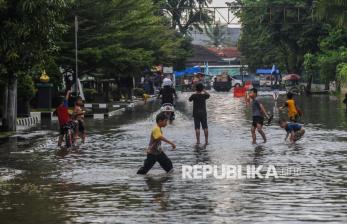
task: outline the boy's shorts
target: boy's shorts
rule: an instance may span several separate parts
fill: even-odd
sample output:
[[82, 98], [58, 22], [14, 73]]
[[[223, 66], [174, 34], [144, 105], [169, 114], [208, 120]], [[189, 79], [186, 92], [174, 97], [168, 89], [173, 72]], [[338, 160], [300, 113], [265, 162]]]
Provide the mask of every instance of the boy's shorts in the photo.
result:
[[73, 121], [69, 121], [69, 122], [65, 124], [62, 126], [60, 126], [60, 130], [59, 133], [60, 135], [64, 135], [66, 130], [70, 128], [71, 129], [75, 129], [77, 124]]
[[85, 131], [85, 126], [84, 121], [78, 120], [78, 130], [80, 133], [84, 133]]
[[255, 129], [256, 128], [258, 123], [259, 124], [262, 126], [264, 125], [264, 118], [259, 116], [254, 116], [253, 119], [252, 125]]
[[207, 120], [207, 116], [198, 116], [194, 117], [194, 125], [196, 130], [200, 129], [200, 125], [201, 123], [202, 129], [208, 129]]
[[303, 135], [300, 130], [298, 131], [296, 131], [294, 135], [294, 141], [296, 141], [300, 140], [303, 136]]

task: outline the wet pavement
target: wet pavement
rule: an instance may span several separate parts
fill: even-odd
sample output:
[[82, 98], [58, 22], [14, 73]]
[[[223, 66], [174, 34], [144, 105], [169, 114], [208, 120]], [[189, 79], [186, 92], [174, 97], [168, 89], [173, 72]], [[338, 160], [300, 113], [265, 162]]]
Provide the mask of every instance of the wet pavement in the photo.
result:
[[[299, 97], [298, 103], [304, 112], [305, 137], [296, 144], [284, 143], [285, 132], [277, 126], [275, 121], [265, 129], [268, 140], [267, 144], [251, 145], [250, 122], [250, 108], [246, 107], [244, 99], [235, 99], [228, 93], [213, 93], [208, 103], [210, 143], [206, 148], [196, 148], [193, 126], [191, 115], [192, 105], [187, 102], [188, 93], [182, 93], [177, 104], [176, 120], [174, 124], [164, 129], [165, 136], [176, 143], [178, 149], [174, 151], [169, 146], [164, 144], [164, 150], [173, 162], [175, 171], [167, 176], [157, 163], [147, 176], [137, 176], [136, 172], [143, 162], [150, 133], [159, 105], [152, 103], [121, 115], [104, 120], [87, 120], [88, 134], [87, 143], [80, 146], [78, 150], [67, 154], [56, 149], [56, 125], [45, 125], [41, 128], [23, 133], [0, 144], [0, 171], [2, 178], [0, 182], [0, 223], [195, 223], [308, 223], [313, 221], [328, 223], [347, 223], [347, 118], [343, 106], [337, 98], [330, 96]], [[288, 164], [300, 168], [300, 175], [291, 178], [265, 179], [218, 179], [214, 178], [186, 180], [181, 178], [181, 165], [222, 164], [241, 165]], [[275, 120], [280, 116], [270, 96], [259, 98], [269, 111], [275, 115]], [[279, 104], [285, 99], [281, 98]]]

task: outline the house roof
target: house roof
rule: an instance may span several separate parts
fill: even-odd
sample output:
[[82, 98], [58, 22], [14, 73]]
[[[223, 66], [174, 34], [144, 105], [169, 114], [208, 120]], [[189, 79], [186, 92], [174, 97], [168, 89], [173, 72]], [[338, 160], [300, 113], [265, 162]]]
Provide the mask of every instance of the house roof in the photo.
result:
[[240, 57], [240, 53], [237, 48], [226, 48], [222, 49], [212, 48], [207, 48], [203, 46], [199, 45], [193, 45], [193, 55], [186, 60], [186, 65], [189, 66], [193, 66], [201, 64], [203, 64], [207, 62], [211, 65], [215, 64], [216, 65], [222, 65], [226, 63], [224, 59], [228, 58], [231, 59], [237, 59]]
[[192, 56], [187, 59], [186, 63], [189, 64], [197, 64], [206, 62], [213, 63], [217, 63], [221, 62], [221, 58], [216, 55], [205, 47], [200, 45], [193, 45], [193, 49]]
[[231, 47], [227, 48], [208, 48], [208, 50], [212, 52], [219, 57], [224, 58], [239, 58], [241, 55], [239, 51], [236, 47]]

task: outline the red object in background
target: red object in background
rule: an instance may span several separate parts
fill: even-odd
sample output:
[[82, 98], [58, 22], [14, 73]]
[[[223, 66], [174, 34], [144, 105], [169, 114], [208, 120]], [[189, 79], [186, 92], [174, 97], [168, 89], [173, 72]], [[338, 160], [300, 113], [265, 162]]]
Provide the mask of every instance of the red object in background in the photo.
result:
[[300, 80], [301, 77], [299, 75], [295, 74], [287, 74], [289, 75], [285, 75], [282, 79], [282, 80], [287, 81], [295, 81]]
[[234, 97], [244, 97], [246, 93], [247, 89], [246, 87], [234, 87]]
[[246, 81], [244, 88], [247, 90], [249, 90], [252, 84], [252, 82], [250, 81]]

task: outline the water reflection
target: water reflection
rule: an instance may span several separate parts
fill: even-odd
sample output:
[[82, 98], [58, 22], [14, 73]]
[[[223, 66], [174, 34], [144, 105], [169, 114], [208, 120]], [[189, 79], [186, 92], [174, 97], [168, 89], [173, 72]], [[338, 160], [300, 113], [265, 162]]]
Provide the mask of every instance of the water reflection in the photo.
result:
[[147, 176], [145, 177], [145, 181], [148, 187], [149, 191], [153, 192], [153, 201], [159, 205], [160, 205], [161, 210], [166, 211], [169, 204], [170, 188], [166, 189], [164, 188], [164, 184], [172, 180], [172, 176], [170, 175], [166, 175], [162, 177], [157, 177]]

